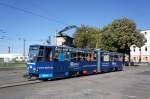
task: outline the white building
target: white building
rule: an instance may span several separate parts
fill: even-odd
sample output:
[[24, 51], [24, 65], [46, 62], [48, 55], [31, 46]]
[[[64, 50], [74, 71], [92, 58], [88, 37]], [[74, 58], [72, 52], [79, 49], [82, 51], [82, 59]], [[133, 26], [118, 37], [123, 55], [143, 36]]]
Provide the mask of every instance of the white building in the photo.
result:
[[57, 37], [56, 40], [56, 45], [60, 46], [63, 45], [63, 44], [66, 40], [62, 37]]
[[146, 39], [146, 41], [145, 45], [140, 48], [136, 47], [135, 45], [131, 46], [130, 50], [131, 48], [131, 61], [136, 62], [150, 62], [150, 29], [148, 30], [141, 31], [142, 35], [143, 33]]
[[8, 53], [10, 54], [0, 54], [0, 62], [11, 62], [13, 60], [20, 62], [25, 60], [26, 61], [27, 61], [27, 57], [25, 55], [25, 57], [21, 54], [12, 54]]
[[65, 45], [68, 46], [72, 46], [73, 44], [73, 38], [65, 34], [57, 34], [56, 39], [56, 45], [59, 46]]

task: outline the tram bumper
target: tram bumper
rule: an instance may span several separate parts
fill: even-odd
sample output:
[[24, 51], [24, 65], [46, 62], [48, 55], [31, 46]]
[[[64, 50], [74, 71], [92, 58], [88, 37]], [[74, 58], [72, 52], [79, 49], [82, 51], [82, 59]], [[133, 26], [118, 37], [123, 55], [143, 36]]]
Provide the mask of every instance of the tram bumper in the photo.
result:
[[53, 78], [53, 67], [49, 66], [45, 67], [47, 66], [42, 66], [44, 67], [40, 66], [39, 69], [39, 78], [42, 79], [48, 78], [49, 79]]
[[39, 74], [39, 78], [41, 79], [44, 78], [52, 78], [53, 76], [53, 74], [51, 73], [49, 74]]

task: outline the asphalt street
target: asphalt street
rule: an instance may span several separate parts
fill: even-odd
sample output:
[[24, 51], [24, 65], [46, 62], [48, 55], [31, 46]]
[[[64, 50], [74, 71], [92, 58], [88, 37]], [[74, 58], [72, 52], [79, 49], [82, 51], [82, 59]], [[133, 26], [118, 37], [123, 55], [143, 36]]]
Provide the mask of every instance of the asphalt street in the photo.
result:
[[23, 75], [27, 72], [24, 70], [9, 70], [7, 71], [0, 71], [0, 86], [6, 84], [17, 82], [22, 82], [27, 80], [24, 78], [23, 79]]
[[1, 88], [0, 91], [0, 99], [150, 99], [150, 66], [138, 66], [140, 67], [135, 67], [125, 68], [125, 71], [107, 73], [94, 75], [78, 77], [63, 79], [56, 80], [33, 84], [18, 86], [6, 88]]

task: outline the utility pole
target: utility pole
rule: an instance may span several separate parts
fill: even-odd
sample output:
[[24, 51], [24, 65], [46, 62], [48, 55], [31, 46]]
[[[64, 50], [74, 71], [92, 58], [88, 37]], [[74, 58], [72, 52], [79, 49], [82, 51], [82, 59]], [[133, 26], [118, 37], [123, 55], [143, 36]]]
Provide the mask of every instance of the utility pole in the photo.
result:
[[10, 55], [11, 50], [10, 52], [11, 47], [9, 45], [8, 48], [8, 52]]

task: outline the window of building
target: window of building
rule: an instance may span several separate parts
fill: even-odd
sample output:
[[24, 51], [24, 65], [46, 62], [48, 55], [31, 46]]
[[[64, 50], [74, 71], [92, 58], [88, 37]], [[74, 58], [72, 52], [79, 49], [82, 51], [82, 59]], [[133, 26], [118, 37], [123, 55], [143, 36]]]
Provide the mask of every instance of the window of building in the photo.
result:
[[136, 57], [134, 57], [134, 61], [136, 61]]
[[147, 32], [145, 32], [145, 35], [147, 35]]
[[145, 37], [145, 43], [147, 43], [147, 39]]
[[147, 46], [145, 46], [145, 51], [147, 51]]
[[135, 50], [136, 46], [133, 46], [133, 50], [135, 53]]
[[148, 57], [145, 57], [145, 60], [148, 61]]

